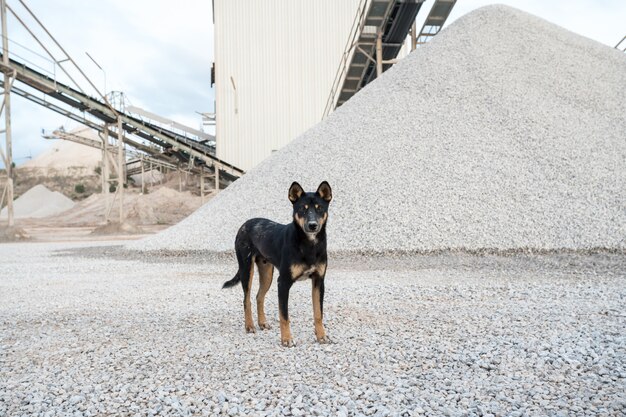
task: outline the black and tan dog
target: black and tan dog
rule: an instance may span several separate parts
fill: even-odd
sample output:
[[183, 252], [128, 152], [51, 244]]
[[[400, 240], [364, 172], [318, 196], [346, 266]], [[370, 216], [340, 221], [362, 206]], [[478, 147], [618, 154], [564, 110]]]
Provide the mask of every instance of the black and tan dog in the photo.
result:
[[241, 282], [244, 294], [244, 306], [245, 326], [246, 332], [256, 332], [252, 317], [250, 297], [255, 262], [259, 273], [260, 286], [256, 297], [259, 328], [269, 329], [264, 310], [264, 302], [265, 296], [272, 283], [274, 266], [279, 270], [278, 289], [281, 341], [283, 346], [292, 347], [294, 343], [291, 335], [288, 311], [288, 301], [290, 288], [295, 281], [311, 279], [315, 334], [319, 343], [329, 343], [323, 323], [324, 280], [327, 264], [326, 237], [326, 228], [329, 204], [332, 198], [331, 186], [324, 180], [315, 192], [306, 193], [296, 181], [289, 188], [288, 197], [293, 205], [293, 222], [285, 225], [261, 218], [250, 219], [241, 226], [236, 237], [235, 246], [239, 269], [233, 279], [224, 283], [222, 288], [229, 288]]

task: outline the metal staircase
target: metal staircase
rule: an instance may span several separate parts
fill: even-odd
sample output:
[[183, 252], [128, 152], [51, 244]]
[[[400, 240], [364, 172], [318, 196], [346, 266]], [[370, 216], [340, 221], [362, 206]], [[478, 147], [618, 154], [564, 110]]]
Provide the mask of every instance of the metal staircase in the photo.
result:
[[440, 31], [448, 17], [456, 2], [456, 0], [436, 0], [433, 5], [418, 35], [416, 41], [418, 45], [426, 43]]
[[[412, 29], [417, 15], [422, 5], [425, 0], [362, 0], [358, 8], [353, 25], [332, 86], [323, 115], [325, 117], [348, 100], [362, 88], [393, 65], [409, 33]], [[445, 22], [456, 0], [436, 0], [428, 16], [420, 34], [421, 39], [426, 43], [426, 37], [434, 36]], [[432, 29], [438, 24], [436, 31]]]
[[327, 103], [324, 113], [324, 117], [347, 100], [370, 81], [376, 75], [377, 65], [376, 55], [378, 46], [378, 55], [382, 54], [383, 59], [390, 60], [397, 55], [420, 8], [423, 0], [362, 0], [359, 6]]

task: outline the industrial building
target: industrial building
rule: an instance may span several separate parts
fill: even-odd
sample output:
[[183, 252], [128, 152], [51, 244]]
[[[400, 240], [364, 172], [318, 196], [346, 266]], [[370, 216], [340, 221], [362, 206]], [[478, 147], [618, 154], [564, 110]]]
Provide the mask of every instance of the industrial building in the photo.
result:
[[[353, 0], [283, 1], [213, 0], [215, 52], [213, 79], [215, 86], [216, 149], [217, 157], [247, 171], [315, 124], [382, 72], [417, 45], [425, 42], [442, 27], [456, 1], [450, 0], [426, 2], [422, 0]], [[420, 30], [416, 30], [415, 20], [423, 5], [433, 3]]]

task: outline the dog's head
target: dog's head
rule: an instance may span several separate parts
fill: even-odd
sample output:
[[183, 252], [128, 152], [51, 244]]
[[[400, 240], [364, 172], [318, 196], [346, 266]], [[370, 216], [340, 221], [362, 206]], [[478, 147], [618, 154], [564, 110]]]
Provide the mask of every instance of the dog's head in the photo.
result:
[[328, 210], [329, 204], [332, 199], [332, 191], [328, 182], [323, 181], [319, 186], [316, 192], [304, 192], [303, 188], [296, 182], [293, 182], [289, 189], [288, 196], [293, 205], [293, 217], [294, 221], [310, 238], [314, 239], [319, 232], [324, 229], [328, 216]]

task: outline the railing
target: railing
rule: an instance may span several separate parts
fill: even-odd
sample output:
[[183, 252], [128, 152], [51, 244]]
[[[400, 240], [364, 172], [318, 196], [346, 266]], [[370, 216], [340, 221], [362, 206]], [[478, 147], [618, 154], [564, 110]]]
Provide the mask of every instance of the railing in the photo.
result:
[[615, 49], [621, 50], [622, 52], [626, 52], [626, 36], [624, 36], [620, 42], [619, 41], [615, 47]]
[[355, 16], [345, 48], [337, 71], [333, 83], [324, 111], [322, 119], [326, 118], [334, 108], [344, 80], [347, 74], [348, 66], [352, 57], [356, 41], [365, 23], [365, 19], [367, 15], [367, 8], [370, 0], [361, 0]]

